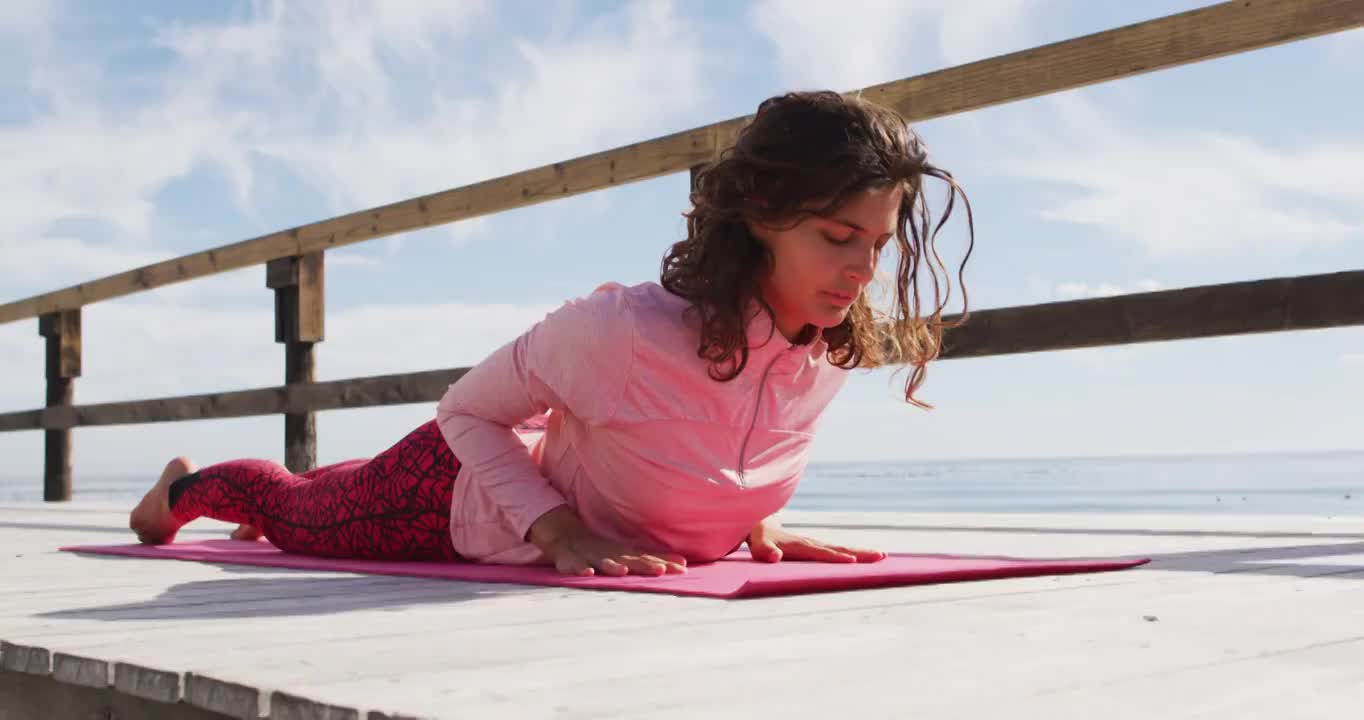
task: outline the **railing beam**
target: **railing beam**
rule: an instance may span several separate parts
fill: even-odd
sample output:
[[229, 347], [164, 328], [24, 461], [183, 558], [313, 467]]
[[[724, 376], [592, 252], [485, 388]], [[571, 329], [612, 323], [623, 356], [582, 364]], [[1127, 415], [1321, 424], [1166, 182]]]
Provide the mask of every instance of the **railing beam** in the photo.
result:
[[1274, 332], [1307, 330], [1364, 325], [1364, 270], [1241, 282], [973, 312], [964, 326], [952, 330], [944, 337], [943, 359], [975, 357]]
[[[964, 326], [946, 332], [942, 360], [1284, 331], [1295, 331], [1364, 325], [1364, 269], [1346, 272], [1232, 283], [1102, 298], [974, 311]], [[437, 401], [469, 368], [455, 368], [191, 396], [110, 403], [0, 414], [0, 431], [70, 428], [76, 426], [129, 424], [318, 411]]]

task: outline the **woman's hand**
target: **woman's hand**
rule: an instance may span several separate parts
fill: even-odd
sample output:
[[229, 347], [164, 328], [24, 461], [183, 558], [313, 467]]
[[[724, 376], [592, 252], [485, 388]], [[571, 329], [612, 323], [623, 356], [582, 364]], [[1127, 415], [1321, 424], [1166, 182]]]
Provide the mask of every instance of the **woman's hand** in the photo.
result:
[[778, 562], [782, 560], [853, 563], [858, 562], [875, 562], [886, 558], [886, 553], [877, 550], [853, 548], [825, 543], [788, 532], [776, 521], [770, 518], [763, 521], [750, 532], [747, 542], [754, 560], [765, 562]]
[[654, 576], [670, 573], [686, 573], [686, 560], [683, 556], [667, 553], [647, 553], [601, 537], [590, 531], [571, 508], [565, 505], [552, 510], [539, 518], [531, 525], [527, 539], [541, 549], [561, 574], [587, 576], [599, 573], [611, 576], [634, 574]]

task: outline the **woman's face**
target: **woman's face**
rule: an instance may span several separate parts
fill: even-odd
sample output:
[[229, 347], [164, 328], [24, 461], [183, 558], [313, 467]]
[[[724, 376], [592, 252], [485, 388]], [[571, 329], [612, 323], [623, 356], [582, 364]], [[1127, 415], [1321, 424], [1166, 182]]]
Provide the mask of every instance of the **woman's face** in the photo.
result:
[[808, 216], [793, 228], [780, 230], [750, 222], [750, 231], [770, 250], [773, 260], [772, 272], [759, 282], [762, 296], [773, 309], [778, 330], [790, 341], [795, 341], [808, 324], [821, 329], [841, 325], [852, 304], [871, 281], [882, 249], [895, 235], [903, 189], [897, 185], [889, 188], [865, 191], [852, 197], [845, 205], [828, 217]]

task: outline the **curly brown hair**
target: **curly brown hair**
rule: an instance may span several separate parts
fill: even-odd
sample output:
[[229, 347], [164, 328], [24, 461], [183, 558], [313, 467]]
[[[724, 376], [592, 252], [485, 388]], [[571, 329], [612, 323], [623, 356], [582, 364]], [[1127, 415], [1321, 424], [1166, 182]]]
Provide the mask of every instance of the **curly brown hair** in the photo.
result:
[[[771, 254], [749, 229], [749, 221], [776, 227], [793, 227], [809, 215], [829, 216], [857, 193], [900, 186], [904, 189], [895, 236], [899, 252], [894, 304], [888, 314], [874, 309], [865, 292], [858, 296], [841, 325], [823, 329], [830, 363], [843, 368], [876, 367], [898, 361], [914, 367], [905, 387], [905, 401], [923, 408], [931, 408], [913, 396], [925, 379], [927, 363], [939, 356], [944, 329], [964, 323], [968, 313], [964, 271], [974, 245], [974, 227], [969, 201], [950, 173], [929, 163], [923, 143], [897, 112], [864, 100], [828, 91], [786, 93], [763, 101], [732, 147], [724, 150], [716, 161], [695, 171], [686, 238], [672, 245], [662, 261], [661, 286], [691, 302], [689, 311], [701, 315], [701, 333], [698, 356], [711, 362], [710, 377], [721, 382], [732, 380], [746, 367], [749, 353], [743, 312], [754, 300], [772, 317], [772, 310], [759, 291], [759, 281], [773, 267]], [[949, 323], [942, 316], [952, 290], [949, 273], [936, 247], [936, 235], [951, 214], [958, 193], [966, 207], [970, 240], [958, 272], [963, 307], [959, 318]], [[924, 194], [923, 177], [943, 179], [950, 189], [943, 215], [930, 232], [932, 221]], [[925, 312], [919, 294], [920, 264], [927, 268], [933, 295], [932, 309]]]

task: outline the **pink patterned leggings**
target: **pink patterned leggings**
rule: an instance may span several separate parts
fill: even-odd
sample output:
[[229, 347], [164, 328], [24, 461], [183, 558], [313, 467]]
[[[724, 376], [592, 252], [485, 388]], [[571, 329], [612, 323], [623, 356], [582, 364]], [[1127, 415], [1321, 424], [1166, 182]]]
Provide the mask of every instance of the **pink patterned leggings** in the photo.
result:
[[460, 560], [451, 543], [449, 524], [454, 479], [461, 467], [433, 420], [417, 428], [392, 447], [370, 460], [353, 460], [322, 467], [296, 475], [274, 462], [263, 460], [234, 460], [208, 466], [174, 481], [170, 489], [171, 514], [182, 524], [200, 517], [253, 525], [273, 544], [286, 552], [318, 556], [357, 559], [447, 561]]

